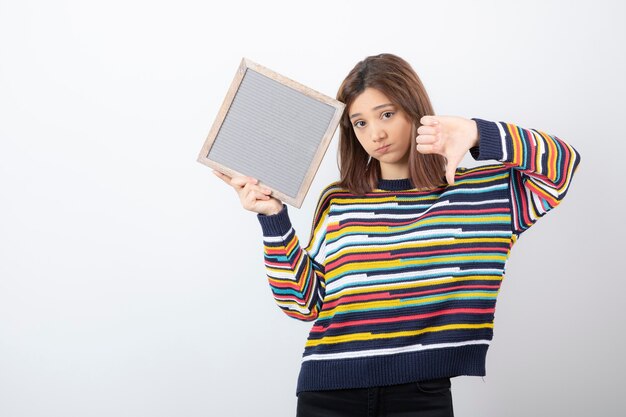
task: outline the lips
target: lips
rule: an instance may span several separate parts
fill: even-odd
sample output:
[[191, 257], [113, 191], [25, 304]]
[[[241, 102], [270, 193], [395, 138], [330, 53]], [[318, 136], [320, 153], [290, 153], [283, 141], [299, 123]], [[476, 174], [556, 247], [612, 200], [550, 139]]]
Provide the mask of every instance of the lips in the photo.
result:
[[386, 153], [389, 149], [391, 145], [390, 144], [386, 144], [388, 145], [382, 146], [376, 149], [376, 152], [379, 153]]

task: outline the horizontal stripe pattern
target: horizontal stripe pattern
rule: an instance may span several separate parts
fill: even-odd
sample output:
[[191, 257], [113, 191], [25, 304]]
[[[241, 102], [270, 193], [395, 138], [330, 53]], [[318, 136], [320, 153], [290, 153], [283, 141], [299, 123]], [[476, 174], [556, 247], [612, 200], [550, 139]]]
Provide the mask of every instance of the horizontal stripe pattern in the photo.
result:
[[[348, 388], [367, 367], [358, 359], [387, 364], [392, 369], [407, 361], [406, 357], [394, 365], [395, 356], [412, 355], [411, 363], [420, 363], [421, 358], [454, 358], [455, 351], [461, 352], [454, 369], [463, 369], [463, 358], [480, 358], [492, 338], [495, 306], [509, 253], [519, 234], [559, 203], [566, 192], [579, 159], [575, 150], [561, 140], [537, 131], [522, 129], [512, 124], [487, 122], [475, 119], [479, 125], [480, 147], [472, 152], [475, 156], [502, 160], [503, 164], [458, 170], [455, 185], [424, 191], [414, 190], [408, 179], [398, 192], [398, 179], [392, 183], [381, 180], [378, 188], [365, 195], [355, 195], [333, 183], [321, 193], [314, 216], [308, 246], [302, 247], [289, 221], [286, 207], [277, 216], [259, 216], [264, 232], [265, 260], [270, 286], [277, 304], [290, 316], [302, 320], [316, 320], [305, 346], [299, 389], [327, 389], [331, 386]], [[325, 363], [342, 361], [341, 374], [333, 374]], [[484, 363], [467, 364], [466, 372], [471, 375], [484, 367]], [[397, 379], [389, 374], [387, 383]], [[444, 365], [431, 369], [450, 369]], [[432, 354], [439, 349], [446, 354]], [[345, 372], [353, 372], [348, 379]]]
[[[573, 147], [557, 137], [535, 129], [526, 129], [510, 123], [494, 123], [475, 118], [481, 135], [480, 156], [476, 159], [498, 159], [506, 166], [512, 168], [509, 184], [512, 206], [513, 231], [518, 235], [527, 229], [541, 217], [559, 204], [566, 194], [573, 175], [580, 162], [580, 155]], [[498, 137], [501, 147], [494, 154], [492, 144], [496, 141], [490, 137], [483, 143], [483, 136]]]

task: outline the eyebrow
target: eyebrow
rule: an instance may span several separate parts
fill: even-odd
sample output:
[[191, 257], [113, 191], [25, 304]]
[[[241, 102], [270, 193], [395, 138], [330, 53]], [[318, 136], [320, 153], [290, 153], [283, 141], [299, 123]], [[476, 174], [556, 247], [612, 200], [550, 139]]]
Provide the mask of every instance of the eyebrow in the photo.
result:
[[[388, 106], [395, 106], [391, 103], [387, 103], [376, 106], [371, 110], [375, 111]], [[350, 116], [350, 119], [354, 119], [353, 118], [361, 115], [361, 113], [355, 113]]]

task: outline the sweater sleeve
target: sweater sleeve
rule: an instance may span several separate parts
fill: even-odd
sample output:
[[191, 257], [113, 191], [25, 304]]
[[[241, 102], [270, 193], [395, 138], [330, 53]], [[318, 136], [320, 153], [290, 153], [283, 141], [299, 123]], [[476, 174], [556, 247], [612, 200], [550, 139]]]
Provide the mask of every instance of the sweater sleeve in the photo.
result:
[[257, 215], [263, 231], [265, 265], [270, 286], [275, 300], [279, 307], [288, 315], [294, 318], [305, 321], [311, 321], [316, 319], [321, 309], [325, 293], [324, 269], [325, 251], [325, 239], [329, 205], [329, 193], [325, 191], [321, 196], [315, 211], [309, 244], [305, 248], [301, 247], [299, 240], [291, 224], [286, 205], [278, 214], [269, 216]]
[[509, 184], [512, 212], [512, 230], [515, 235], [519, 235], [531, 226], [541, 217], [558, 205], [565, 196], [580, 161], [580, 156], [574, 148], [559, 138], [534, 129], [525, 129], [509, 123], [500, 122], [496, 123], [474, 118], [477, 123], [480, 141], [479, 146], [470, 150], [473, 157], [478, 160], [494, 159], [511, 168]]

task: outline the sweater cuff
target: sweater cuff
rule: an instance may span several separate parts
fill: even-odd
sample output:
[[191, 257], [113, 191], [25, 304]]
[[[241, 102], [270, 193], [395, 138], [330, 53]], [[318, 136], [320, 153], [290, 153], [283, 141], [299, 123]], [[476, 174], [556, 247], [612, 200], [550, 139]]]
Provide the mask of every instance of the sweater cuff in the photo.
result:
[[261, 225], [263, 232], [263, 236], [282, 236], [286, 234], [292, 227], [288, 214], [287, 207], [284, 203], [282, 210], [276, 214], [270, 215], [257, 214], [257, 217]]
[[499, 129], [497, 123], [476, 118], [472, 118], [477, 124], [479, 139], [479, 145], [470, 149], [470, 153], [475, 160], [494, 160], [501, 161], [503, 157], [502, 145], [502, 141]]

